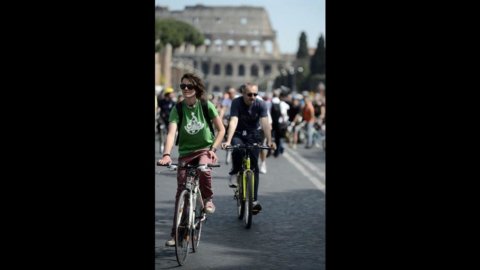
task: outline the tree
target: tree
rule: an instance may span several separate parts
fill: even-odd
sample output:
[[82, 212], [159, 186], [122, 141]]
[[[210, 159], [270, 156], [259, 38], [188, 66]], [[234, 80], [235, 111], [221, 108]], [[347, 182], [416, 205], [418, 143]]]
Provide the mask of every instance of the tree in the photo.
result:
[[[295, 76], [295, 80], [296, 84], [295, 89], [303, 89], [304, 82], [308, 76], [310, 72], [310, 66], [309, 68], [310, 61], [310, 57], [308, 49], [307, 38], [305, 32], [301, 32], [300, 38], [299, 41], [299, 49], [297, 53], [297, 58], [294, 65], [296, 68]], [[301, 72], [298, 72], [300, 68]]]
[[192, 44], [195, 46], [201, 46], [204, 42], [204, 36], [195, 28], [191, 25], [184, 22], [171, 19], [155, 19], [155, 47], [156, 51], [160, 51], [167, 43], [170, 43], [174, 49], [179, 47], [181, 44], [186, 43]]
[[308, 52], [307, 37], [305, 33], [305, 32], [302, 31], [299, 40], [299, 48], [297, 52], [297, 59], [301, 59], [308, 58], [309, 56]]
[[310, 68], [311, 74], [325, 74], [325, 51], [326, 53], [325, 44], [325, 40], [323, 36], [324, 35], [321, 35], [318, 41], [317, 47], [314, 54], [310, 60]]

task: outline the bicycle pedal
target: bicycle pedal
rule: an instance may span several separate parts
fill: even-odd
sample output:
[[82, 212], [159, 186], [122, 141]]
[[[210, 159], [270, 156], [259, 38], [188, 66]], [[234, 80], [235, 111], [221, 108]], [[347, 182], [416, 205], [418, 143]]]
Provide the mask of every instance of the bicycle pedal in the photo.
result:
[[200, 222], [205, 220], [207, 216], [206, 213], [203, 212], [201, 216], [196, 217], [196, 219], [199, 219], [200, 221]]

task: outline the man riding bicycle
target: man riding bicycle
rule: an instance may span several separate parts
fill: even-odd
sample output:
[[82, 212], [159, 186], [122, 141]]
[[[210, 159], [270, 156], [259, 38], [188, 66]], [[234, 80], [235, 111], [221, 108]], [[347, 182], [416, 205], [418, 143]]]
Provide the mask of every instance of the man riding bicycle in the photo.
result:
[[[257, 99], [258, 91], [258, 86], [249, 83], [240, 86], [239, 92], [243, 95], [234, 99], [231, 104], [230, 119], [228, 130], [227, 140], [222, 145], [223, 150], [230, 145], [262, 143], [263, 139], [259, 129], [260, 124], [267, 141], [267, 145], [274, 149], [276, 148], [274, 143], [272, 143], [270, 125], [268, 119], [268, 114], [265, 102], [261, 99]], [[259, 179], [259, 169], [258, 165], [259, 149], [254, 149], [251, 153], [251, 165], [253, 169], [255, 180], [254, 191], [253, 214], [257, 214], [262, 208], [257, 199]], [[232, 153], [232, 169], [229, 174], [230, 176], [230, 188], [236, 188], [236, 174], [241, 170], [242, 158], [242, 153], [235, 149]]]
[[[197, 163], [201, 164], [216, 163], [218, 159], [215, 153], [217, 148], [221, 143], [224, 137], [225, 130], [214, 104], [205, 100], [206, 91], [204, 84], [198, 76], [190, 73], [182, 75], [180, 87], [183, 93], [184, 99], [180, 105], [183, 117], [180, 121], [176, 106], [172, 109], [169, 119], [169, 125], [165, 148], [162, 159], [158, 162], [163, 165], [172, 163], [170, 155], [177, 130], [177, 123], [182, 122], [178, 127], [179, 156], [178, 163], [181, 164]], [[211, 182], [212, 179], [210, 171], [205, 172], [201, 171], [199, 174], [199, 181], [201, 193], [204, 198], [206, 213], [212, 213], [216, 210], [212, 200], [213, 192]], [[175, 206], [179, 197], [187, 178], [186, 169], [177, 169], [177, 190], [175, 200]], [[174, 216], [171, 234], [172, 238], [166, 242], [166, 246], [175, 246], [175, 218]], [[217, 131], [216, 137], [211, 132], [206, 119], [211, 118], [213, 123]], [[208, 117], [203, 114], [202, 102], [207, 102], [209, 116]]]

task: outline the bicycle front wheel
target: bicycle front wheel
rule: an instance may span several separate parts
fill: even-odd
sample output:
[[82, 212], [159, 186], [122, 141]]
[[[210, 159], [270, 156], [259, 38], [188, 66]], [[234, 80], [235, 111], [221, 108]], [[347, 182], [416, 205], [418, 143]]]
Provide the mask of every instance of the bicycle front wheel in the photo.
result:
[[201, 209], [202, 202], [199, 200], [202, 200], [201, 195], [200, 193], [200, 196], [197, 196], [197, 201], [195, 207], [195, 219], [194, 223], [195, 225], [192, 232], [192, 246], [193, 252], [197, 252], [200, 241], [203, 224], [203, 223], [205, 219], [205, 214], [202, 208]]
[[244, 205], [244, 218], [243, 216], [245, 226], [248, 230], [251, 227], [252, 221], [253, 196], [254, 187], [253, 186], [254, 175], [253, 175], [252, 171], [247, 171], [245, 175], [246, 181], [246, 187], [244, 190], [246, 191]]
[[176, 208], [176, 215], [175, 238], [175, 250], [177, 261], [179, 265], [183, 265], [187, 257], [189, 249], [189, 240], [191, 233], [189, 227], [189, 214], [190, 208], [188, 204], [189, 195], [187, 190], [185, 190], [180, 194]]

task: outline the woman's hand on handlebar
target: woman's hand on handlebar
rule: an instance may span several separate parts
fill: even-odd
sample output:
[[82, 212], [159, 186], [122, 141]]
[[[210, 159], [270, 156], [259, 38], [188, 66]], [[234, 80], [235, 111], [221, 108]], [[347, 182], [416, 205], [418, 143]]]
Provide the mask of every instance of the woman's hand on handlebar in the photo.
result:
[[172, 162], [170, 155], [166, 155], [161, 158], [163, 159], [160, 159], [158, 163], [162, 165], [169, 164], [173, 163]]

